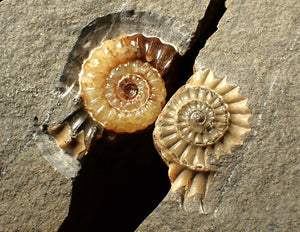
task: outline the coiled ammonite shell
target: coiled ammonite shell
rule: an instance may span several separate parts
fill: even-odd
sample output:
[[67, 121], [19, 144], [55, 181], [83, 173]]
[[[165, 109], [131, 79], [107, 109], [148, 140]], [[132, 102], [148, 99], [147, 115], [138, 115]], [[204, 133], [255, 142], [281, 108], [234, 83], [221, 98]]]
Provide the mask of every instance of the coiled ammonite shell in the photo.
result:
[[153, 133], [155, 146], [163, 159], [169, 166], [169, 175], [172, 182], [172, 190], [175, 191], [182, 187], [186, 186], [187, 194], [187, 198], [199, 193], [204, 195], [206, 190], [206, 183], [208, 174], [215, 171], [207, 162], [209, 156], [212, 155], [217, 159], [223, 154], [230, 153], [233, 146], [243, 144], [242, 136], [251, 130], [248, 121], [250, 116], [250, 112], [247, 106], [247, 99], [240, 95], [238, 86], [228, 84], [226, 78], [216, 79], [211, 71], [196, 72], [189, 80], [186, 85], [180, 88], [173, 96], [166, 105], [156, 121], [155, 128]]
[[142, 130], [153, 124], [165, 104], [166, 92], [165, 83], [163, 78], [164, 74], [168, 71], [177, 52], [173, 46], [161, 42], [160, 39], [153, 37], [146, 37], [141, 34], [137, 34], [130, 36], [123, 35], [117, 39], [108, 40], [91, 51], [88, 58], [83, 62], [81, 71], [79, 75], [80, 94], [83, 101], [83, 108], [72, 114], [60, 124], [48, 129], [48, 133], [52, 135], [63, 150], [77, 159], [81, 159], [87, 152], [94, 137], [101, 137], [103, 129], [113, 131], [116, 133], [132, 133], [136, 131]]
[[126, 132], [130, 133], [144, 129], [155, 121], [165, 103], [166, 91], [164, 81], [162, 77], [169, 69], [176, 51], [171, 45], [163, 44], [158, 38], [150, 37], [148, 38], [140, 34], [130, 36], [121, 36], [120, 38], [106, 41], [103, 45], [93, 50], [88, 59], [84, 62], [80, 76], [81, 96], [86, 110], [93, 120], [98, 123], [106, 129], [119, 133]]

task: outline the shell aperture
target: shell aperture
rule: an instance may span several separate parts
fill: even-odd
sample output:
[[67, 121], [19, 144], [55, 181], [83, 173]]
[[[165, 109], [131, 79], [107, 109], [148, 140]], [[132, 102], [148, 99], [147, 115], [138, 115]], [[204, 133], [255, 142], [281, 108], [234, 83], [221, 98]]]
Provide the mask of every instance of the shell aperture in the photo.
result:
[[162, 77], [169, 69], [176, 51], [171, 45], [164, 44], [157, 38], [145, 37], [140, 34], [130, 36], [122, 36], [118, 39], [112, 40], [107, 40], [102, 46], [97, 48], [92, 51], [89, 57], [82, 66], [80, 77], [81, 96], [86, 110], [93, 120], [105, 128], [120, 133], [125, 132], [130, 133], [144, 129], [153, 123], [157, 117], [165, 103], [166, 91]]
[[[243, 97], [238, 93], [239, 87], [227, 83], [226, 78], [216, 79], [211, 71], [207, 70], [205, 71], [196, 73], [189, 79], [187, 83], [176, 92], [168, 102], [159, 116], [155, 124], [155, 128], [153, 133], [154, 143], [160, 155], [169, 167], [169, 176], [172, 182], [172, 190], [175, 191], [182, 187], [186, 186], [186, 190], [187, 198], [199, 194], [204, 195], [206, 190], [196, 180], [195, 176], [205, 173], [216, 171], [206, 162], [211, 154], [218, 160], [222, 154], [231, 154], [231, 147], [243, 144], [242, 136], [251, 130], [248, 120], [250, 116], [250, 112], [247, 106], [247, 99]], [[199, 185], [198, 187], [193, 185]]]

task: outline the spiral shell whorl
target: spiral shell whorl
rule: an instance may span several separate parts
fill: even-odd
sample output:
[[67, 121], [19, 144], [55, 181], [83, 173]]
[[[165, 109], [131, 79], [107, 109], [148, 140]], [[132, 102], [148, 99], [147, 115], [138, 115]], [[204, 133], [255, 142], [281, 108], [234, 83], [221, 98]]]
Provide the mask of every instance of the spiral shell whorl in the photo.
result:
[[126, 132], [131, 133], [145, 128], [154, 122], [165, 103], [166, 91], [162, 77], [168, 70], [176, 52], [176, 50], [170, 45], [162, 44], [160, 40], [156, 38], [147, 38], [142, 35], [136, 35], [132, 36], [121, 36], [119, 39], [106, 41], [102, 46], [93, 50], [90, 56], [83, 65], [80, 78], [81, 92], [85, 108], [92, 118], [106, 129], [118, 132]]
[[178, 131], [187, 142], [194, 144], [198, 146], [204, 146], [211, 145], [217, 142], [224, 134], [228, 128], [229, 122], [229, 114], [227, 108], [227, 104], [223, 102], [220, 96], [209, 90], [201, 87], [197, 88], [194, 87], [183, 90], [181, 94], [174, 98], [174, 101], [180, 102], [184, 102], [183, 100], [188, 94], [190, 99], [181, 105], [178, 105], [179, 110], [173, 112], [177, 115], [176, 124]]
[[157, 148], [164, 160], [168, 163], [173, 162], [197, 171], [210, 171], [212, 170], [206, 163], [209, 154], [213, 154], [217, 160], [222, 153], [231, 153], [232, 146], [243, 144], [242, 135], [250, 131], [250, 127], [248, 120], [250, 116], [250, 112], [247, 106], [247, 99], [238, 94], [239, 87], [227, 84], [226, 78], [219, 79], [215, 79], [212, 72], [207, 70], [207, 71], [195, 73], [189, 80], [186, 85], [177, 91], [169, 101], [157, 120], [154, 132], [154, 141]]

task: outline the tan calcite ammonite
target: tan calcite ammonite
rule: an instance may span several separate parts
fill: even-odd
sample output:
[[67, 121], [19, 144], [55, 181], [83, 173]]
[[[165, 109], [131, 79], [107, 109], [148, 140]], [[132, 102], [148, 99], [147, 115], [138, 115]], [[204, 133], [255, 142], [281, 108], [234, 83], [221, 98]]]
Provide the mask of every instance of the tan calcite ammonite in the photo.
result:
[[79, 81], [81, 89], [80, 93], [83, 100], [85, 109], [94, 121], [98, 123], [106, 129], [119, 133], [125, 132], [130, 133], [144, 129], [155, 121], [165, 103], [166, 93], [165, 83], [162, 77], [169, 69], [176, 51], [171, 45], [163, 44], [158, 38], [148, 37], [139, 34], [131, 36], [122, 36], [118, 39], [105, 41], [103, 45], [93, 50], [87, 60], [83, 63]]
[[216, 79], [211, 71], [207, 70], [202, 72], [197, 72], [189, 79], [187, 83], [174, 94], [158, 117], [153, 134], [155, 145], [162, 158], [169, 167], [169, 176], [172, 182], [172, 190], [175, 191], [183, 187], [186, 187], [186, 197], [190, 197], [198, 194], [205, 195], [207, 185], [206, 185], [209, 174], [215, 171], [207, 162], [209, 156], [212, 155], [218, 160], [221, 154], [230, 154], [232, 146], [243, 145], [243, 135], [251, 130], [248, 120], [250, 116], [250, 111], [247, 106], [247, 98], [240, 95], [238, 86], [228, 84], [226, 78]]
[[166, 93], [165, 83], [163, 77], [170, 68], [177, 53], [176, 49], [169, 44], [165, 44], [159, 39], [155, 37], [147, 37], [141, 34], [136, 34], [131, 36], [123, 35], [118, 38], [105, 41], [99, 46], [93, 49], [90, 53], [87, 59], [83, 61], [79, 77], [80, 95], [83, 101], [83, 107], [79, 110], [68, 117], [65, 121], [58, 125], [48, 128], [48, 133], [54, 137], [63, 150], [77, 159], [81, 159], [87, 152], [94, 137], [100, 138], [104, 129], [112, 131], [116, 133], [132, 133], [146, 128], [155, 122], [165, 103]]

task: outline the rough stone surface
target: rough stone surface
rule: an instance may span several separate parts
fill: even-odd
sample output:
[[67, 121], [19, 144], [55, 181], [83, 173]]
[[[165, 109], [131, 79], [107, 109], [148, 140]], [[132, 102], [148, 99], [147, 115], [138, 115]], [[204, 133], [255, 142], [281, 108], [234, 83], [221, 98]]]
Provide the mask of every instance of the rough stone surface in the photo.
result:
[[253, 115], [251, 119], [252, 133], [247, 136], [245, 144], [240, 148], [236, 148], [232, 157], [224, 157], [220, 161], [216, 161], [220, 166], [210, 187], [206, 201], [207, 215], [199, 215], [196, 211], [190, 212], [183, 210], [180, 200], [176, 194], [170, 193], [158, 207], [144, 222], [136, 231], [299, 231], [300, 227], [299, 218], [300, 202], [299, 197], [300, 175], [299, 150], [300, 144], [298, 139], [300, 134], [299, 113], [300, 88], [299, 84], [300, 46], [299, 40], [300, 26], [299, 14], [300, 6], [299, 2], [295, 0], [283, 1], [237, 1], [233, 0], [227, 2], [228, 8], [218, 26], [218, 31], [210, 37], [205, 46], [200, 52], [195, 64], [195, 69], [200, 70], [208, 68], [214, 71], [217, 77], [227, 76], [229, 81], [240, 86], [242, 95], [249, 97], [249, 106]]
[[[152, 3], [128, 0], [115, 2], [90, 0], [62, 1], [28, 1], [5, 0], [0, 3], [0, 52], [1, 56], [0, 65], [0, 97], [1, 127], [2, 131], [0, 139], [1, 146], [0, 159], [0, 200], [0, 231], [56, 231], [66, 216], [70, 202], [71, 182], [54, 170], [42, 156], [45, 151], [38, 149], [34, 139], [36, 129], [35, 125], [45, 124], [49, 119], [51, 109], [56, 106], [60, 95], [55, 89], [62, 73], [70, 52], [75, 44], [82, 29], [95, 19], [108, 14], [125, 10], [135, 10], [150, 11], [166, 17], [172, 17], [181, 24], [188, 28], [187, 34], [192, 35], [196, 29], [198, 22], [203, 16], [209, 1], [201, 1], [196, 4], [192, 1], [157, 1]], [[64, 114], [64, 108], [57, 110], [58, 114]]]
[[70, 181], [63, 177], [58, 172], [54, 172], [52, 167], [47, 163], [43, 157], [33, 144], [29, 144], [23, 151], [14, 161], [12, 165], [8, 169], [1, 179], [0, 192], [0, 231], [55, 231], [63, 221], [68, 212], [68, 205], [70, 201]]

